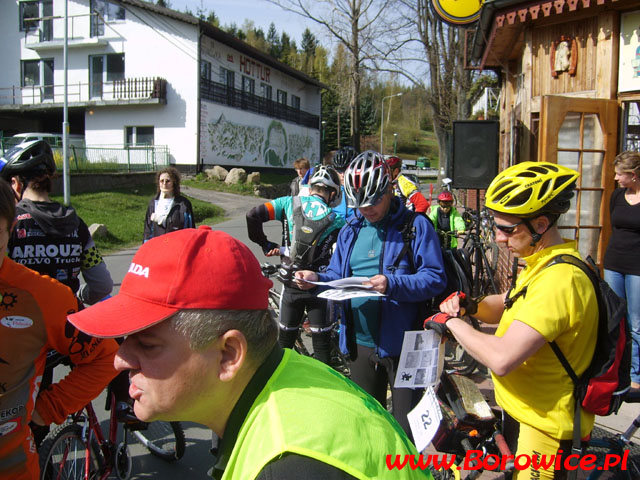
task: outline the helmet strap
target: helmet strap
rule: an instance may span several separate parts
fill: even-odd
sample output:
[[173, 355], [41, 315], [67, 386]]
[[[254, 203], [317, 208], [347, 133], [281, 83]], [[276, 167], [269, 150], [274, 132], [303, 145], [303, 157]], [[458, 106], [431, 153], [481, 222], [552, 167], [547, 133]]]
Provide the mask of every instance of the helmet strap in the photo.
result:
[[536, 232], [536, 231], [531, 224], [529, 220], [525, 219], [524, 223], [527, 227], [531, 233], [532, 239], [530, 246], [534, 247], [540, 240], [543, 235], [551, 228], [554, 226], [558, 218], [556, 215], [553, 219], [546, 215], [539, 215], [541, 216], [545, 216], [549, 221], [547, 228], [541, 233]]

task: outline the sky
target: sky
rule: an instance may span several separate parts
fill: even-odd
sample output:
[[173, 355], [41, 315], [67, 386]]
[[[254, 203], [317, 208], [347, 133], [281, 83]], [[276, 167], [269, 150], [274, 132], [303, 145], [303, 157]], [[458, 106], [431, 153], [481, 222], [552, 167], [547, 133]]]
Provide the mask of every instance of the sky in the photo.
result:
[[311, 21], [300, 16], [286, 11], [279, 7], [264, 0], [168, 0], [172, 9], [184, 12], [187, 6], [194, 14], [201, 8], [207, 12], [213, 10], [223, 26], [234, 23], [240, 28], [246, 19], [252, 20], [256, 27], [261, 27], [266, 34], [272, 21], [279, 35], [284, 31], [300, 45], [303, 31], [308, 27], [318, 38], [322, 32], [321, 27]]

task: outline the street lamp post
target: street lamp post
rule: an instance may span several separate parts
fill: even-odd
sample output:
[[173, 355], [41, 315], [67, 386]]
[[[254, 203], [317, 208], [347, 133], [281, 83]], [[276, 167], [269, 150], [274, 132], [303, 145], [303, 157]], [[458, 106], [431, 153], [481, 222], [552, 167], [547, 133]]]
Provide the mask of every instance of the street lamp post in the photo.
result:
[[324, 157], [325, 153], [325, 140], [326, 124], [327, 122], [323, 120], [321, 123], [322, 127], [321, 142], [321, 162]]
[[394, 133], [394, 145], [393, 154], [396, 155], [397, 149], [397, 143], [398, 133]]
[[395, 97], [403, 95], [404, 92], [400, 92], [396, 94], [383, 97], [381, 101], [381, 124], [380, 145], [380, 153], [383, 154], [383, 140], [384, 118], [384, 100], [386, 99]]

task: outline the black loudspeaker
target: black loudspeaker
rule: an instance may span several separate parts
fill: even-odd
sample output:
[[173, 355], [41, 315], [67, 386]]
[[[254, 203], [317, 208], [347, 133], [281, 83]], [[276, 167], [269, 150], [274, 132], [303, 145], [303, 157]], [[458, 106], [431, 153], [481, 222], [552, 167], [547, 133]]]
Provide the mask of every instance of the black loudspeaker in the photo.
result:
[[499, 132], [499, 121], [453, 121], [452, 173], [452, 184], [453, 188], [472, 189], [486, 189], [498, 172]]

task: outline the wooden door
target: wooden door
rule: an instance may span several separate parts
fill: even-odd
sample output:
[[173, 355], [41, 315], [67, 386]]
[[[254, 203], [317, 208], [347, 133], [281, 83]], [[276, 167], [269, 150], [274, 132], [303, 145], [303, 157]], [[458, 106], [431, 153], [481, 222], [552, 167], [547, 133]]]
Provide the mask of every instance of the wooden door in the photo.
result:
[[614, 169], [612, 164], [617, 152], [617, 138], [618, 104], [615, 100], [557, 96], [543, 96], [540, 118], [538, 160], [556, 163], [572, 168], [580, 172], [577, 187], [577, 194], [573, 199], [571, 209], [561, 217], [559, 224], [563, 237], [575, 239], [582, 257], [590, 255], [601, 265], [604, 253], [611, 232], [608, 203], [614, 186]]

